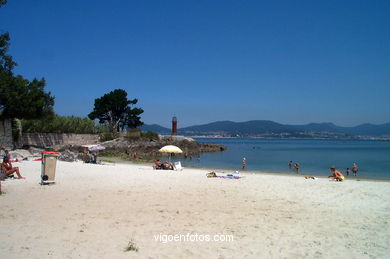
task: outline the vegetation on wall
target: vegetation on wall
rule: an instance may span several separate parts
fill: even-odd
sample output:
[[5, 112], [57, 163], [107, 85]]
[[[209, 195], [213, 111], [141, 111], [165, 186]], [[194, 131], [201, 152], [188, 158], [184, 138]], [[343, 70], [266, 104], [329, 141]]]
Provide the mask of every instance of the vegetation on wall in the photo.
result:
[[23, 132], [28, 133], [65, 133], [88, 134], [97, 134], [102, 133], [108, 130], [102, 125], [98, 125], [93, 121], [87, 118], [83, 118], [72, 116], [63, 116], [55, 115], [51, 116], [38, 120], [22, 120], [22, 126]]

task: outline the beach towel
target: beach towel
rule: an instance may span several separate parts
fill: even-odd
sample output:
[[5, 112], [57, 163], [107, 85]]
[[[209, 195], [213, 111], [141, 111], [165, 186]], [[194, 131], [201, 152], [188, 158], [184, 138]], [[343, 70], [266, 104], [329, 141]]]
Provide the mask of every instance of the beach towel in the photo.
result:
[[215, 172], [211, 172], [205, 175], [209, 178], [217, 177], [216, 173]]
[[231, 179], [240, 179], [240, 176], [226, 175], [228, 176], [217, 176], [218, 178]]
[[311, 179], [316, 180], [319, 178], [312, 176], [304, 176], [305, 179]]
[[229, 173], [225, 175], [218, 175], [214, 172], [207, 173], [206, 176], [209, 178], [215, 178], [232, 179], [240, 179], [241, 177], [239, 176], [239, 172], [235, 171], [237, 172], [231, 173]]

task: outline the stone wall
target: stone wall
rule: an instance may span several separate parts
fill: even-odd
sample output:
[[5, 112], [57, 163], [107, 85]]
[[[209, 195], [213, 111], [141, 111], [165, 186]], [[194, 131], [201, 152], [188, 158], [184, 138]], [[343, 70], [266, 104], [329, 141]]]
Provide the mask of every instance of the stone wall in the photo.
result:
[[90, 134], [67, 134], [45, 133], [23, 133], [21, 141], [22, 145], [28, 145], [42, 147], [50, 147], [56, 145], [77, 145], [94, 144], [99, 142], [99, 136]]
[[0, 147], [2, 146], [3, 148], [10, 149], [13, 147], [12, 130], [12, 125], [11, 120], [0, 120]]

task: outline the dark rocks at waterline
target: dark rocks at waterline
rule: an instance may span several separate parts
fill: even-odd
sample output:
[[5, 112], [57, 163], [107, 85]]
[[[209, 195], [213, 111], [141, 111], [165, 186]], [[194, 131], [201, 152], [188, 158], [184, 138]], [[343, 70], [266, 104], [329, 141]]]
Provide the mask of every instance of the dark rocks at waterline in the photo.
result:
[[165, 139], [156, 141], [148, 141], [144, 140], [136, 141], [129, 141], [125, 139], [118, 139], [101, 143], [101, 145], [105, 146], [106, 150], [102, 151], [101, 154], [103, 156], [120, 156], [123, 158], [131, 160], [142, 160], [151, 161], [160, 158], [167, 154], [163, 154], [157, 151], [164, 146], [169, 145], [174, 145], [179, 147], [183, 152], [182, 156], [196, 156], [204, 152], [219, 152], [223, 151], [228, 148], [225, 146], [214, 144], [205, 144], [194, 141]]

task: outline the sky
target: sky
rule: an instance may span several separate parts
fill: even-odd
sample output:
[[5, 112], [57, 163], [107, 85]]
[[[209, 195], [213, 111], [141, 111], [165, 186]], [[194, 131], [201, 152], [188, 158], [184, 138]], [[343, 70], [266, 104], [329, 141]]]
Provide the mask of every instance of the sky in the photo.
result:
[[9, 32], [11, 37], [10, 54], [18, 64], [14, 71], [29, 79], [44, 77], [48, 85], [44, 88], [55, 96], [55, 112], [64, 116], [72, 115], [86, 117], [93, 109], [95, 99], [115, 89], [125, 89], [130, 99], [138, 98], [137, 106], [145, 110], [140, 119], [147, 124], [157, 124], [168, 127], [174, 114], [178, 117], [178, 128], [226, 120], [241, 122], [251, 120], [270, 120], [285, 124], [304, 124], [312, 122], [332, 122], [341, 126], [353, 126], [365, 123], [381, 124], [390, 122], [390, 1], [361, 0], [345, 1], [340, 0], [314, 1], [244, 1], [218, 0], [154, 1], [86, 0], [54, 1], [8, 0], [8, 4], [0, 8], [0, 32]]

